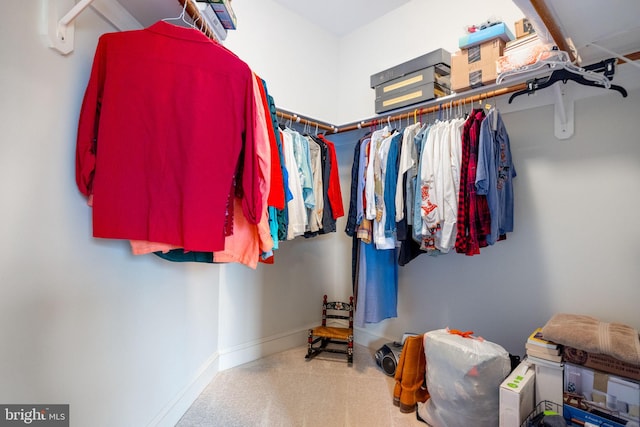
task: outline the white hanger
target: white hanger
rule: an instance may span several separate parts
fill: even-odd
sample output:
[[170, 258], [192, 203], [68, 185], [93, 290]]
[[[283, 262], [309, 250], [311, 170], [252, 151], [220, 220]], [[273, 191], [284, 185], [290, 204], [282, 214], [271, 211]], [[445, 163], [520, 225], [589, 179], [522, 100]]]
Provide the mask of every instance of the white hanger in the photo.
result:
[[182, 11], [178, 17], [170, 18], [166, 18], [162, 20], [166, 22], [169, 21], [177, 20], [181, 20], [186, 24], [195, 29], [195, 24], [187, 21], [185, 17], [187, 4], [190, 0], [184, 0]]
[[595, 82], [608, 89], [612, 86], [607, 77], [601, 74], [586, 70], [571, 63], [568, 52], [558, 50], [553, 52], [552, 57], [542, 58], [550, 52], [542, 52], [538, 57], [535, 63], [504, 72], [499, 74], [496, 80], [496, 84], [501, 84], [506, 78], [522, 75], [534, 74], [535, 71], [542, 70], [553, 70], [563, 68], [571, 72], [582, 76], [587, 79]]

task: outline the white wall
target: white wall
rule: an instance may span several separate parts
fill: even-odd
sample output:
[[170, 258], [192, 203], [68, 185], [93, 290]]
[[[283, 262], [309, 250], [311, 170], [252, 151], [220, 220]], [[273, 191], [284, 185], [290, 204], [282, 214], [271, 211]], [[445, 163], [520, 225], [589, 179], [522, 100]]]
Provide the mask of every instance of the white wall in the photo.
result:
[[233, 8], [239, 18], [238, 29], [229, 32], [224, 44], [252, 67], [256, 73], [266, 80], [270, 94], [275, 98], [278, 107], [330, 121], [335, 117], [337, 86], [339, 72], [338, 61], [339, 39], [272, 0], [246, 0], [234, 3]]
[[46, 46], [40, 19], [46, 18], [45, 1], [1, 2], [0, 11], [6, 17], [0, 29], [0, 114], [2, 125], [0, 143], [0, 241], [0, 281], [2, 288], [0, 303], [0, 403], [70, 403], [72, 426], [142, 426], [162, 417], [195, 383], [211, 378], [217, 367], [219, 280], [220, 269], [216, 266], [172, 264], [153, 256], [133, 257], [125, 242], [92, 239], [90, 211], [75, 185], [75, 136], [80, 105], [99, 34], [114, 30], [88, 8], [77, 20], [75, 52], [65, 58]]

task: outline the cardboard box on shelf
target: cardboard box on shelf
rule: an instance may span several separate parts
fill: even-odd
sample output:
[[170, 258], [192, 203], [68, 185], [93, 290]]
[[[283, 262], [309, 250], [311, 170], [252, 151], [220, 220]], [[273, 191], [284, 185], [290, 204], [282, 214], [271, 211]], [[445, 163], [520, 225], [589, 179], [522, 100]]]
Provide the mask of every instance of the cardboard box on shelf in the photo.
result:
[[515, 30], [517, 39], [527, 36], [527, 35], [535, 33], [535, 29], [531, 23], [526, 17], [515, 22]]
[[565, 363], [565, 375], [563, 391], [565, 416], [569, 415], [571, 419], [589, 423], [600, 426], [619, 427], [631, 425], [637, 426], [640, 421], [640, 383], [603, 372], [570, 363]]
[[525, 362], [519, 364], [512, 372], [502, 383], [499, 390], [499, 427], [519, 427], [525, 419], [533, 410], [535, 406], [534, 386], [535, 384], [535, 370]]
[[459, 92], [495, 82], [497, 75], [496, 61], [503, 54], [505, 43], [502, 39], [494, 39], [468, 49], [463, 49], [452, 56], [451, 89], [457, 92]]
[[638, 381], [640, 381], [640, 365], [634, 365], [617, 359], [607, 355], [595, 353], [591, 353], [571, 347], [565, 346], [563, 349], [563, 356], [565, 361], [574, 365], [579, 365], [601, 371]]

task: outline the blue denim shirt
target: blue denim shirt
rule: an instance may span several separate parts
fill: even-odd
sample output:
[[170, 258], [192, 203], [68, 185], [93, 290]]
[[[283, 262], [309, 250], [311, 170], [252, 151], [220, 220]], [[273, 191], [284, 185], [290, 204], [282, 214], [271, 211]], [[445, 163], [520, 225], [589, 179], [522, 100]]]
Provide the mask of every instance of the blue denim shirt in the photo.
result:
[[[479, 151], [475, 185], [477, 194], [486, 195], [491, 217], [491, 233], [487, 237], [487, 243], [492, 246], [498, 239], [500, 235], [513, 231], [514, 217], [514, 210], [513, 179], [517, 175], [512, 161], [509, 136], [498, 110], [492, 109], [481, 125], [480, 132]], [[493, 131], [493, 121], [497, 122], [496, 127]]]

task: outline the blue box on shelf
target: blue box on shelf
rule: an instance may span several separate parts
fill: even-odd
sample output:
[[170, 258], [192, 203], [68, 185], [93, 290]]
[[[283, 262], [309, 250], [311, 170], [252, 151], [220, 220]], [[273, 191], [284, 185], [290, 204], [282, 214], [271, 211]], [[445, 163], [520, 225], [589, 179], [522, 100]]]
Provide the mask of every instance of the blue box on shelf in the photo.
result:
[[459, 38], [459, 47], [462, 49], [466, 49], [481, 44], [486, 41], [496, 38], [502, 39], [505, 43], [514, 39], [513, 33], [509, 29], [504, 23], [499, 23], [483, 29], [466, 35]]

